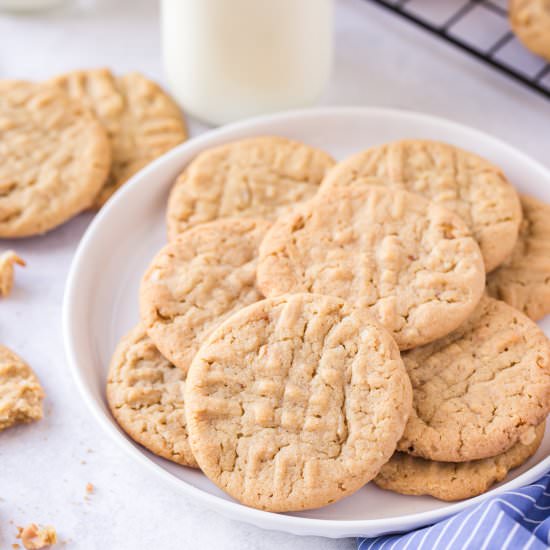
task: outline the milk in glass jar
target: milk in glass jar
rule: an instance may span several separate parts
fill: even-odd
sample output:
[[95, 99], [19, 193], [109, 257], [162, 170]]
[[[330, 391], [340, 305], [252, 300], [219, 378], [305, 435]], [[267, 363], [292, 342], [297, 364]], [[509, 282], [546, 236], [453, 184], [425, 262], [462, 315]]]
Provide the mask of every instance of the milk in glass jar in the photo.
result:
[[263, 113], [307, 106], [315, 102], [321, 93], [329, 77], [332, 58], [332, 0], [162, 0], [162, 32], [164, 64], [167, 78], [174, 96], [188, 112], [207, 122], [220, 124]]

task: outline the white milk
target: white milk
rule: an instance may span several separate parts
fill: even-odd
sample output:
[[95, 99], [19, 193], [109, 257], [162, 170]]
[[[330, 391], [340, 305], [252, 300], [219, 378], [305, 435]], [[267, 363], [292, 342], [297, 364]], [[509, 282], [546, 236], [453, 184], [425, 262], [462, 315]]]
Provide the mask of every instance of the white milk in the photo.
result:
[[173, 94], [187, 111], [208, 122], [219, 124], [262, 113], [310, 105], [316, 101], [329, 77], [332, 54], [332, 0], [162, 0], [162, 28], [165, 71]]

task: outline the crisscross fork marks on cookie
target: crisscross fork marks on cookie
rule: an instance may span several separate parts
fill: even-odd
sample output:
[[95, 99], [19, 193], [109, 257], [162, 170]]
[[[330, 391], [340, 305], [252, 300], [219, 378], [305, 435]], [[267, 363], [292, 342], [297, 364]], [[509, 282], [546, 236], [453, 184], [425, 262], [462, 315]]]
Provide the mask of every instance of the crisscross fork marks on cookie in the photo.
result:
[[259, 302], [236, 313], [214, 331], [199, 351], [190, 368], [186, 398], [192, 448], [203, 471], [224, 490], [249, 505], [272, 510], [303, 509], [333, 502], [355, 490], [367, 481], [391, 454], [394, 439], [401, 430], [409, 409], [410, 389], [396, 346], [387, 332], [365, 311], [352, 309], [339, 299], [311, 294], [298, 294]]
[[178, 107], [162, 89], [139, 73], [132, 73], [119, 77], [115, 76], [107, 69], [92, 69], [81, 71], [75, 71], [53, 78], [51, 83], [63, 89], [71, 96], [81, 101], [96, 114], [108, 133], [112, 150], [112, 164], [108, 179], [95, 199], [94, 206], [99, 208], [129, 178], [153, 160], [185, 140], [187, 134], [182, 115]]
[[505, 303], [484, 297], [472, 317], [458, 329], [445, 338], [406, 353], [403, 357], [413, 386], [414, 408], [403, 438], [398, 445], [398, 449], [426, 459], [457, 462], [486, 458], [504, 452], [519, 440], [531, 437], [535, 426], [544, 420], [550, 409], [550, 346], [546, 337], [532, 321]]
[[336, 187], [357, 184], [379, 185], [411, 191], [439, 204], [459, 215], [471, 229], [474, 236], [480, 245], [487, 271], [492, 271], [511, 253], [516, 240], [521, 219], [521, 211], [517, 194], [500, 169], [478, 156], [448, 144], [424, 140], [403, 140], [371, 148], [351, 156], [338, 164], [325, 178], [320, 191], [330, 193]]
[[19, 81], [1, 81], [0, 86], [0, 170], [0, 237], [20, 237], [43, 233], [64, 222], [87, 207], [106, 179], [110, 163], [110, 151], [107, 135], [97, 119], [79, 102], [71, 99], [61, 90], [51, 85]]
[[138, 325], [120, 342], [112, 358], [107, 383], [107, 396], [110, 408], [119, 425], [136, 441], [156, 454], [180, 464], [196, 467], [196, 462], [189, 447], [184, 408], [185, 374], [163, 357], [147, 335], [143, 326]]
[[480, 250], [464, 223], [453, 213], [410, 193], [376, 186], [352, 185], [333, 189], [331, 193], [322, 194], [287, 217], [277, 221], [261, 243], [258, 270], [258, 286], [265, 295], [274, 296], [290, 292], [315, 292], [339, 297], [370, 308], [384, 326], [391, 331], [401, 349], [407, 349], [433, 340], [453, 330], [473, 311], [483, 292], [485, 274]]
[[143, 279], [140, 291], [140, 308], [142, 320], [149, 334], [161, 352], [176, 365], [186, 371], [201, 342], [211, 330], [237, 309], [259, 300], [263, 297], [256, 288], [256, 268], [258, 247], [270, 224], [263, 220], [233, 218], [220, 220], [198, 226], [185, 232], [175, 241], [165, 246], [153, 260]]
[[333, 159], [324, 152], [301, 143], [278, 137], [257, 137], [229, 143], [202, 153], [191, 162], [177, 180], [170, 194], [167, 212], [168, 233], [171, 240], [189, 227], [219, 218], [232, 217], [256, 217], [273, 220], [293, 209], [296, 205], [313, 197], [326, 173], [334, 164]]

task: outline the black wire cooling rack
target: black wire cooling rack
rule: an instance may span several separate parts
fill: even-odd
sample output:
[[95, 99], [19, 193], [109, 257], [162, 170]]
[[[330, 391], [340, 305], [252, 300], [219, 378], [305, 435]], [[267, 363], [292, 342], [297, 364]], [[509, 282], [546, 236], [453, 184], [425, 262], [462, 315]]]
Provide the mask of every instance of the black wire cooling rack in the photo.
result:
[[508, 23], [507, 0], [369, 0], [448, 42], [524, 85], [550, 99], [550, 64], [529, 52], [516, 38]]

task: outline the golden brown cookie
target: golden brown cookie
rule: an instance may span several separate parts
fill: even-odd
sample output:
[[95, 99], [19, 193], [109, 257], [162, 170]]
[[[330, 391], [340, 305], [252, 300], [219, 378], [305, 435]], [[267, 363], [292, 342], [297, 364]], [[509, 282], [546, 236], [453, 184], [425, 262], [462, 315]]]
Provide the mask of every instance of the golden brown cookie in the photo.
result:
[[530, 50], [550, 61], [550, 0], [511, 0], [509, 8], [509, 17], [512, 28], [519, 40]]
[[240, 218], [218, 220], [195, 227], [181, 234], [179, 238], [165, 246], [155, 257], [143, 278], [140, 291], [140, 308], [142, 321], [149, 335], [164, 356], [182, 369], [186, 371], [198, 347], [210, 331], [233, 312], [262, 298], [256, 287], [256, 266], [259, 245], [270, 225], [268, 221]]
[[473, 497], [485, 492], [494, 484], [503, 480], [510, 470], [520, 466], [536, 453], [544, 436], [545, 426], [544, 422], [536, 428], [536, 436], [530, 444], [517, 443], [507, 451], [494, 457], [466, 462], [439, 462], [427, 460], [399, 452], [395, 453], [388, 463], [384, 465], [377, 477], [373, 480], [375, 484], [384, 489], [407, 495], [430, 495], [436, 498], [447, 501], [455, 501]]
[[8, 250], [0, 254], [0, 297], [9, 295], [13, 287], [14, 275], [14, 265], [24, 266], [26, 265], [25, 261], [21, 258], [12, 250]]
[[327, 176], [321, 188], [321, 192], [327, 192], [330, 197], [333, 188], [359, 182], [363, 184], [380, 184], [416, 193], [458, 214], [470, 228], [481, 249], [487, 271], [493, 270], [509, 256], [515, 244], [521, 220], [521, 209], [517, 194], [500, 169], [478, 156], [448, 144], [424, 140], [404, 140], [372, 148], [352, 156], [338, 164]]
[[138, 73], [132, 73], [119, 77], [115, 76], [107, 68], [94, 70], [74, 71], [55, 78], [52, 83], [63, 88], [72, 96], [83, 102], [94, 111], [108, 132], [112, 149], [112, 164], [108, 179], [95, 200], [94, 206], [100, 208], [114, 192], [133, 175], [152, 161], [185, 140], [187, 135], [182, 113], [172, 99], [156, 84]]
[[543, 422], [550, 411], [550, 342], [536, 324], [520, 312], [505, 303], [485, 296], [472, 316], [459, 328], [445, 338], [403, 354], [403, 359], [413, 386], [413, 411], [397, 450], [428, 459], [447, 462], [462, 462], [495, 456], [506, 451], [519, 441], [528, 444], [535, 438], [535, 426]]
[[12, 351], [5, 347], [0, 345], [0, 430], [8, 428], [15, 424], [26, 423], [41, 419], [43, 415], [42, 406], [42, 401], [44, 397], [44, 392], [36, 376], [28, 365]]
[[320, 196], [274, 224], [261, 245], [258, 269], [258, 288], [269, 297], [291, 292], [311, 292], [338, 296], [356, 305], [367, 307], [392, 334], [401, 349], [408, 349], [434, 340], [452, 331], [464, 321], [475, 308], [484, 290], [485, 273], [480, 250], [465, 224], [457, 215], [418, 195], [381, 186], [360, 184], [333, 188], [332, 193]]
[[550, 206], [532, 197], [525, 195], [520, 195], [523, 211], [523, 220], [518, 240], [511, 257], [487, 277], [487, 289], [490, 295], [507, 303], [518, 309], [534, 320], [539, 320], [550, 312]]
[[296, 204], [309, 199], [316, 193], [323, 177], [334, 164], [334, 160], [325, 152], [295, 141], [279, 137], [256, 137], [230, 143], [204, 151], [191, 162], [175, 183], [169, 198], [167, 213], [168, 232], [170, 240], [192, 226], [219, 218], [236, 217], [250, 217], [274, 220], [292, 209]]
[[110, 147], [105, 131], [93, 114], [80, 102], [71, 98], [59, 88], [50, 85], [19, 81], [0, 81], [0, 195], [0, 238], [22, 237], [43, 233], [61, 224], [89, 206], [106, 179], [110, 164]]
[[185, 406], [192, 450], [202, 471], [224, 491], [246, 505], [277, 512], [321, 507], [336, 501], [354, 492], [375, 476], [381, 467], [391, 457], [410, 412], [411, 388], [396, 345], [389, 334], [363, 309], [354, 309], [338, 298], [311, 294], [295, 294], [258, 302], [235, 313], [210, 335], [193, 360], [186, 383]]
[[120, 341], [111, 361], [107, 383], [107, 399], [113, 415], [124, 431], [133, 439], [155, 454], [180, 464], [195, 467], [196, 463], [189, 445], [184, 408], [185, 373], [163, 357], [145, 331], [142, 325], [138, 325]]

